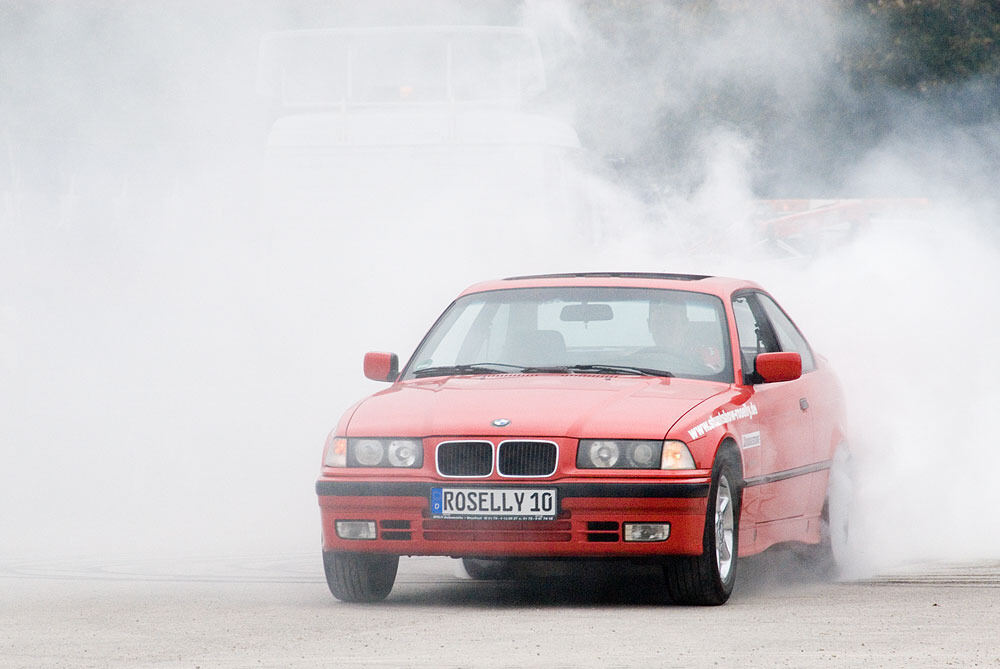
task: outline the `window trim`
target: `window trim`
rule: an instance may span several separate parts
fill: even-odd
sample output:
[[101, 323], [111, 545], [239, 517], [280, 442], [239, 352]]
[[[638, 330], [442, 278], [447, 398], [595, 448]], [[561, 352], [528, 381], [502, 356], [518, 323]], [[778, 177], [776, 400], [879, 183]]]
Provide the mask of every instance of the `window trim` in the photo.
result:
[[[764, 338], [769, 340], [775, 346], [777, 351], [784, 351], [774, 325], [759, 297], [763, 295], [769, 299], [785, 317], [801, 338], [811, 359], [812, 365], [807, 368], [803, 359], [802, 375], [817, 370], [815, 353], [805, 336], [788, 314], [773, 296], [761, 289], [751, 288], [734, 291], [730, 297], [730, 308], [734, 310], [734, 328], [736, 328], [736, 343], [740, 344], [740, 335], [733, 305], [736, 299], [747, 298], [747, 304], [757, 322], [758, 327], [764, 330]], [[744, 385], [756, 385], [763, 381], [756, 372], [755, 357], [753, 369], [749, 371], [743, 368], [742, 354], [740, 357], [740, 369]]]

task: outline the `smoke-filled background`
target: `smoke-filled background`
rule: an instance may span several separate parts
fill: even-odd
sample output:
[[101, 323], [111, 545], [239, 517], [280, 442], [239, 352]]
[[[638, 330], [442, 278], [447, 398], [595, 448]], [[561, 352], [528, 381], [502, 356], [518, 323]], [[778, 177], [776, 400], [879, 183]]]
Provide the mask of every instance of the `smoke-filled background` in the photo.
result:
[[[757, 279], [784, 304], [816, 348], [838, 368], [848, 397], [855, 468], [854, 558], [859, 572], [910, 560], [997, 558], [1000, 534], [991, 530], [1000, 457], [989, 428], [999, 400], [995, 292], [1000, 285], [998, 47], [1000, 12], [990, 2], [495, 2], [483, 3], [167, 3], [2, 3], [0, 11], [0, 556], [75, 556], [256, 554], [319, 551], [319, 526], [313, 484], [326, 434], [351, 402], [378, 388], [360, 375], [364, 350], [393, 350], [405, 358], [446, 303], [471, 281], [525, 273], [583, 270], [647, 270], [725, 274]], [[479, 141], [432, 140], [404, 119], [373, 127], [360, 149], [343, 150], [322, 122], [282, 124], [261, 76], [260, 40], [270, 30], [455, 24], [522, 26], [534, 31], [546, 66], [545, 89], [476, 117]], [[858, 229], [848, 240], [793, 253], [762, 240], [754, 216], [761, 198], [919, 198], [919, 204]]]

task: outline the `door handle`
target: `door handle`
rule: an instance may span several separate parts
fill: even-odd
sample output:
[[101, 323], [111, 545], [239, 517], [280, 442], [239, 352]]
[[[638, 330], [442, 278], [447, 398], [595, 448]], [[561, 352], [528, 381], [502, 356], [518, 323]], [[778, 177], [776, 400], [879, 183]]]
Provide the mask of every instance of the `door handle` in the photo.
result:
[[809, 407], [808, 399], [804, 398], [800, 398], [799, 402], [800, 408], [802, 411], [806, 411]]

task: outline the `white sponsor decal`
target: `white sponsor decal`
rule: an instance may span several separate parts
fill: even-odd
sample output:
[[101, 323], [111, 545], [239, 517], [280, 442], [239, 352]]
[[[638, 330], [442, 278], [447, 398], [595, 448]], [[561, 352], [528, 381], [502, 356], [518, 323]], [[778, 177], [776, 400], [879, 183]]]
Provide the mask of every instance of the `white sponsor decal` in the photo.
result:
[[742, 440], [742, 448], [747, 449], [760, 446], [761, 443], [760, 432], [751, 432], [743, 435]]
[[738, 420], [750, 418], [757, 415], [758, 411], [756, 407], [753, 403], [749, 403], [729, 411], [724, 411], [709, 418], [693, 428], [689, 430], [689, 434], [692, 439], [696, 439], [703, 436], [709, 431], [718, 427]]

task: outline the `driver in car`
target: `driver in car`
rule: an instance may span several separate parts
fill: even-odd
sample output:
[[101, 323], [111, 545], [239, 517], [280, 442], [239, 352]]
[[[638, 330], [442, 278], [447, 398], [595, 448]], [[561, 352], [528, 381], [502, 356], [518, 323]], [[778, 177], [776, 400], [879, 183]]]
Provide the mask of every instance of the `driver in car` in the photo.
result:
[[707, 342], [700, 341], [696, 331], [689, 319], [686, 302], [679, 300], [661, 300], [649, 302], [648, 328], [655, 346], [643, 352], [645, 357], [660, 360], [666, 371], [672, 371], [671, 366], [683, 365], [685, 371], [696, 373], [717, 372], [723, 368], [720, 349]]

